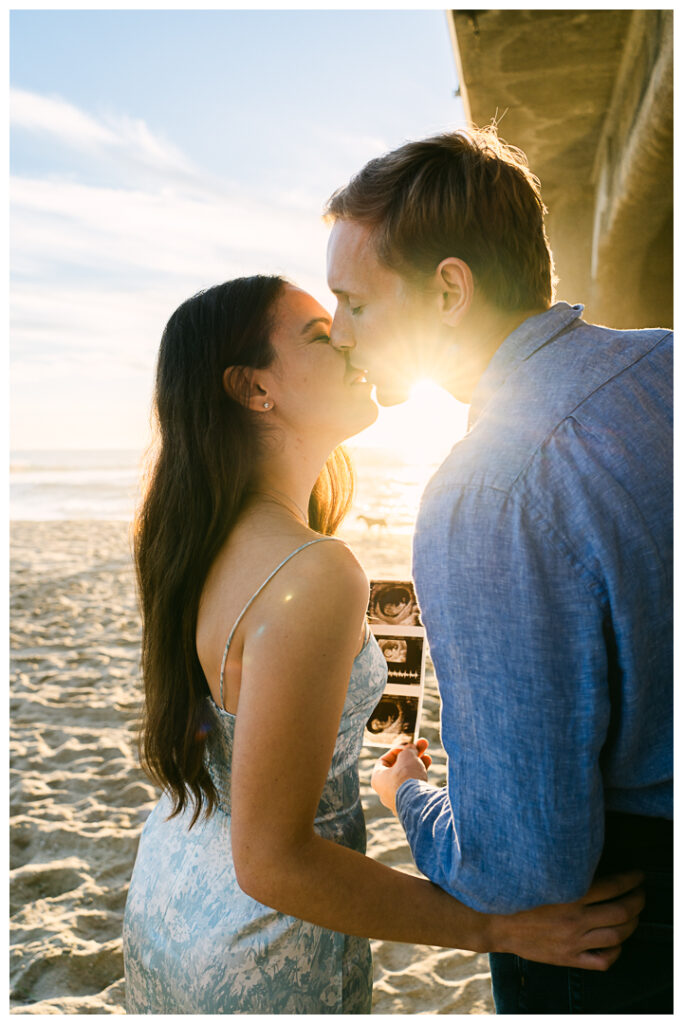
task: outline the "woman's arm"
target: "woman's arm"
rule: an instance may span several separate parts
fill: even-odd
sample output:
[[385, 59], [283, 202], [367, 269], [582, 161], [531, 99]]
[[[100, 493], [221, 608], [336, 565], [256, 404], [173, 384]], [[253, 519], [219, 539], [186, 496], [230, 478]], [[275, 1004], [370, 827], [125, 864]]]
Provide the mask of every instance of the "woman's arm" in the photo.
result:
[[[246, 893], [277, 910], [347, 934], [484, 951], [515, 951], [535, 960], [604, 969], [619, 955], [616, 949], [587, 955], [589, 947], [615, 947], [633, 931], [643, 898], [636, 892], [616, 904], [591, 907], [580, 903], [505, 917], [476, 913], [429, 882], [395, 870], [317, 835], [312, 826], [331, 761], [348, 683], [368, 597], [368, 582], [350, 551], [340, 544], [317, 545], [280, 573], [259, 603], [259, 612], [245, 638], [243, 664], [232, 767], [232, 850], [238, 882]], [[600, 892], [604, 900], [633, 886], [638, 880], [632, 876]]]

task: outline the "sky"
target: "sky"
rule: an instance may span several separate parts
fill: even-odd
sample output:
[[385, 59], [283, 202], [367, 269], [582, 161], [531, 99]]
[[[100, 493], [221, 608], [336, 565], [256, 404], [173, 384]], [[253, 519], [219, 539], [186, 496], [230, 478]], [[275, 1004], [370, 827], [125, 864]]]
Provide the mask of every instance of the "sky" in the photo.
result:
[[[13, 449], [145, 447], [147, 439], [155, 356], [164, 324], [176, 306], [199, 289], [244, 273], [284, 273], [333, 311], [324, 273], [327, 234], [320, 215], [326, 198], [369, 159], [406, 141], [465, 123], [444, 10], [352, 11], [296, 10], [14, 11], [10, 14], [10, 444]], [[422, 444], [422, 435], [409, 428], [419, 420], [434, 436], [463, 421], [464, 408], [436, 388], [423, 387], [406, 407], [383, 411], [364, 442], [382, 443], [393, 437]]]

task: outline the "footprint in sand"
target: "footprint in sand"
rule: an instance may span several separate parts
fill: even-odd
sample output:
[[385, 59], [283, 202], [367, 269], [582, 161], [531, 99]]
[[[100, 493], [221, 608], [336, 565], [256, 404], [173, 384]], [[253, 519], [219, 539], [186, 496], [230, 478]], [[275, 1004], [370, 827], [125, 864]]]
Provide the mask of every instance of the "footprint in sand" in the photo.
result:
[[78, 952], [70, 950], [51, 951], [44, 956], [33, 960], [16, 979], [11, 993], [14, 1000], [29, 1003], [60, 996], [83, 996], [96, 994], [123, 977], [122, 942], [118, 939], [103, 945], [94, 952]]
[[87, 865], [82, 861], [74, 858], [53, 864], [28, 864], [15, 870], [10, 873], [10, 909], [13, 914], [26, 905], [40, 899], [59, 896], [70, 891], [78, 889], [88, 880]]
[[34, 829], [31, 823], [27, 822], [19, 822], [11, 821], [10, 846], [10, 869], [19, 868], [30, 859], [30, 851], [34, 833]]
[[[106, 800], [109, 806], [133, 808], [137, 811], [143, 805], [147, 804], [151, 805], [156, 798], [156, 792], [152, 785], [135, 781], [123, 786], [123, 788], [113, 794], [108, 790], [100, 790], [94, 793], [94, 797], [100, 797]], [[130, 775], [130, 768], [121, 774], [121, 781], [123, 784]]]

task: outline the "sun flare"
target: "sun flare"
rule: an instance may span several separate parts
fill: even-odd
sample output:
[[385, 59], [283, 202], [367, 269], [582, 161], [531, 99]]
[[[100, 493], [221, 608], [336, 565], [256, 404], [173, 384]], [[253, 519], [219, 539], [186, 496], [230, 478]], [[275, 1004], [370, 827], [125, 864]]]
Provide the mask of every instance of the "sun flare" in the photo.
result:
[[422, 378], [413, 385], [408, 401], [400, 405], [388, 407], [381, 407], [377, 422], [350, 441], [350, 447], [388, 448], [394, 455], [403, 454], [407, 462], [433, 466], [443, 460], [453, 446], [465, 434], [468, 408], [431, 380]]

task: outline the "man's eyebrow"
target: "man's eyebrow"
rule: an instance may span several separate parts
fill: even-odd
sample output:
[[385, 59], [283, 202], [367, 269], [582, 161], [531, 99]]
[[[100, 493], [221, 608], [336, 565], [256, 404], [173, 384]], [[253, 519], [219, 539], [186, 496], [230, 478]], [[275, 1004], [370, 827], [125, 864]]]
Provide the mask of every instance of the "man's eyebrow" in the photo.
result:
[[306, 323], [302, 329], [301, 334], [305, 334], [311, 327], [318, 323], [323, 323], [328, 326], [330, 326], [332, 322], [329, 318], [325, 317], [315, 317]]

